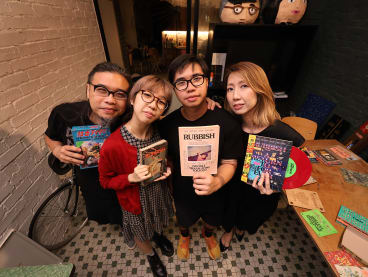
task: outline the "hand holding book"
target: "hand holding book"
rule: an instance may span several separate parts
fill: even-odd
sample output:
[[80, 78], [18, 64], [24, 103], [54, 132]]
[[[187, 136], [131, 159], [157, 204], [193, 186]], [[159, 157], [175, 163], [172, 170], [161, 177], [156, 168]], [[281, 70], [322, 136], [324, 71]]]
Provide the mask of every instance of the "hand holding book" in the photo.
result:
[[53, 155], [62, 162], [64, 163], [78, 165], [82, 165], [84, 162], [85, 157], [82, 155], [82, 151], [81, 148], [75, 146], [69, 145], [57, 145], [52, 151]]
[[268, 172], [264, 173], [262, 171], [261, 176], [256, 176], [252, 183], [252, 185], [255, 189], [259, 190], [260, 194], [264, 194], [269, 195], [275, 192], [270, 187], [270, 176]]
[[193, 188], [195, 189], [195, 193], [198, 195], [209, 195], [213, 193], [223, 186], [223, 184], [221, 178], [212, 175], [208, 173], [203, 172], [194, 174], [193, 179]]
[[134, 172], [128, 175], [128, 178], [129, 182], [134, 183], [136, 183], [141, 182], [150, 178], [151, 176], [151, 174], [149, 170], [149, 166], [147, 165], [138, 165], [134, 168]]
[[164, 180], [168, 178], [171, 174], [171, 169], [168, 165], [167, 168], [166, 172], [163, 172], [163, 175], [160, 177], [156, 178], [153, 182]]

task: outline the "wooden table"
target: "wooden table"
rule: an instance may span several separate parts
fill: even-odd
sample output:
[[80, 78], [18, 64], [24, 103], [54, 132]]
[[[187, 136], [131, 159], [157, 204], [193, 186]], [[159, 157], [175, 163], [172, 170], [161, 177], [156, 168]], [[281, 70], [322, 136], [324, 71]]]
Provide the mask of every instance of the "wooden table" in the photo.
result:
[[[363, 159], [355, 161], [343, 161], [343, 165], [333, 166], [327, 166], [322, 163], [313, 163], [312, 176], [318, 183], [307, 185], [301, 188], [317, 192], [325, 209], [324, 215], [339, 233], [319, 238], [313, 230], [302, 217], [300, 213], [307, 210], [305, 209], [292, 206], [299, 218], [322, 253], [329, 251], [334, 251], [341, 250], [338, 245], [344, 230], [343, 226], [336, 222], [336, 218], [341, 205], [343, 205], [368, 218], [368, 187], [344, 182], [340, 167], [368, 174], [368, 165]], [[327, 148], [334, 145], [343, 145], [335, 140], [314, 140], [312, 141], [307, 141], [305, 146], [309, 149], [313, 150], [318, 149]], [[338, 274], [334, 266], [329, 264], [337, 276]]]

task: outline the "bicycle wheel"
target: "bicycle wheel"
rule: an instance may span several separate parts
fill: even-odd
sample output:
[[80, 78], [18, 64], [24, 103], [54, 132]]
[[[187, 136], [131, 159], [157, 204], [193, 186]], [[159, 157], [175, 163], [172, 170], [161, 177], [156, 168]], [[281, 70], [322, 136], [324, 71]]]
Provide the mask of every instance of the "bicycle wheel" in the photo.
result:
[[75, 237], [86, 223], [88, 219], [87, 218], [86, 209], [84, 199], [80, 194], [79, 189], [71, 180], [68, 180], [45, 200], [35, 214], [31, 222], [29, 232], [29, 237], [37, 242], [49, 250], [54, 250], [63, 246]]

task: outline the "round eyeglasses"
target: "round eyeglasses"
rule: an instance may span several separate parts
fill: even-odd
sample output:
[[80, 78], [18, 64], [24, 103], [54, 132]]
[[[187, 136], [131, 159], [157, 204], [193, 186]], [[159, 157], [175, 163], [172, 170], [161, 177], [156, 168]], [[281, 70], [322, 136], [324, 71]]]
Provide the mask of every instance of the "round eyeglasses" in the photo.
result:
[[143, 101], [147, 103], [151, 103], [156, 99], [157, 99], [156, 104], [157, 108], [161, 110], [165, 110], [168, 106], [168, 103], [166, 99], [159, 98], [153, 95], [153, 93], [147, 90], [141, 90], [136, 93], [142, 92], [141, 93], [141, 97]]
[[224, 6], [224, 8], [232, 9], [234, 13], [234, 14], [239, 15], [244, 9], [248, 9], [248, 14], [252, 16], [256, 14], [259, 9], [259, 8], [253, 5], [253, 4], [247, 7], [243, 7], [243, 6], [238, 4], [231, 7], [229, 6]]
[[95, 85], [91, 83], [89, 83], [93, 88], [96, 95], [102, 97], [107, 97], [111, 94], [112, 94], [114, 99], [119, 100], [124, 100], [128, 98], [128, 92], [120, 89], [115, 91], [112, 91], [107, 88], [103, 85], [99, 84]]
[[174, 84], [175, 89], [179, 90], [180, 91], [186, 90], [188, 88], [189, 82], [195, 87], [198, 87], [202, 85], [203, 84], [206, 77], [203, 75], [195, 75], [189, 80], [181, 79], [177, 80]]

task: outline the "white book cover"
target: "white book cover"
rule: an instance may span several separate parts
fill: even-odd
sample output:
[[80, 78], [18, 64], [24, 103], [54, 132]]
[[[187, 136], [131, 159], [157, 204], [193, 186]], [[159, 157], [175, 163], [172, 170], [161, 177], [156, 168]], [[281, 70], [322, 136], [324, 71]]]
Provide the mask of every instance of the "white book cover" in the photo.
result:
[[220, 129], [220, 125], [212, 125], [208, 126], [184, 127], [179, 127], [179, 140], [180, 154], [181, 176], [193, 176], [195, 173], [206, 172], [210, 174], [217, 174], [219, 141]]

